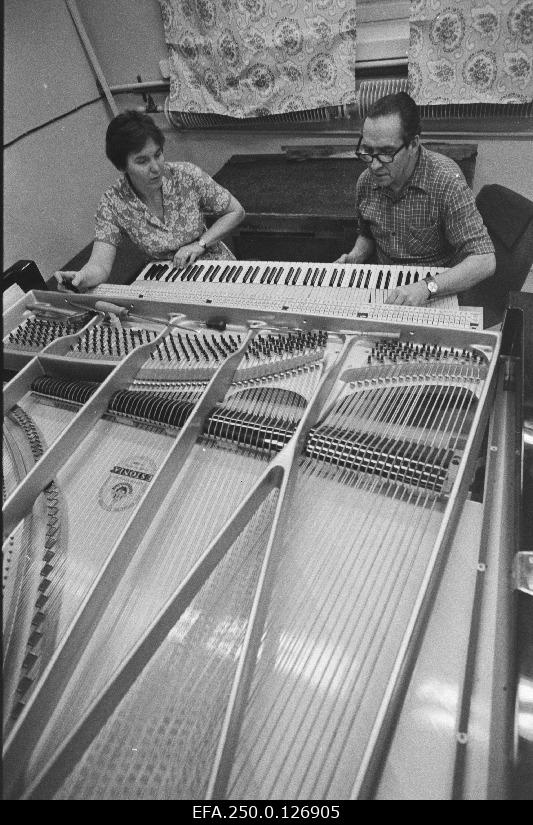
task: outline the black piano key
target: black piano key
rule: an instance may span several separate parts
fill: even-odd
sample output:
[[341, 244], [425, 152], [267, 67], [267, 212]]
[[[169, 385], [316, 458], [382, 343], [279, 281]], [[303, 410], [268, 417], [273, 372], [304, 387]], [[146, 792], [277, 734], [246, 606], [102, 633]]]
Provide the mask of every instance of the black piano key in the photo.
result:
[[345, 269], [343, 267], [340, 271], [340, 275], [338, 279], [337, 286], [337, 287], [341, 287], [344, 277], [345, 273]]
[[220, 264], [217, 264], [214, 269], [210, 277], [210, 282], [214, 282], [216, 280], [218, 273], [220, 269]]
[[295, 272], [293, 280], [292, 285], [296, 285], [298, 280], [301, 273], [301, 267], [298, 267]]
[[378, 274], [377, 280], [376, 283], [376, 288], [379, 289], [381, 288], [381, 284], [383, 279], [383, 274], [384, 276], [383, 270], [380, 270]]
[[231, 265], [227, 264], [223, 270], [218, 278], [218, 282], [220, 283], [224, 282], [226, 274], [227, 274], [231, 267]]
[[289, 285], [291, 278], [294, 272], [294, 267], [290, 267], [286, 276], [285, 281], [285, 285]]
[[338, 272], [337, 268], [334, 268], [329, 282], [329, 286], [331, 287], [333, 286], [338, 273]]
[[348, 287], [351, 288], [353, 287], [357, 272], [356, 268], [353, 268]]
[[327, 268], [325, 267], [321, 270], [320, 277], [318, 281], [318, 285], [319, 287], [323, 285], [322, 284], [327, 273]]
[[364, 269], [361, 267], [357, 281], [356, 287], [359, 288], [362, 286], [364, 274]]
[[203, 264], [196, 264], [191, 274], [191, 280], [195, 282], [199, 279], [201, 274], [202, 274], [204, 268]]
[[369, 287], [372, 273], [371, 269], [368, 269], [366, 277], [364, 283], [364, 288], [368, 288]]
[[162, 275], [166, 270], [166, 265], [160, 264], [156, 264], [153, 271], [151, 278], [151, 280], [160, 280]]
[[268, 266], [267, 266], [264, 271], [263, 274], [260, 279], [260, 283], [265, 283], [267, 278], [270, 273], [270, 269], [272, 269]]
[[272, 267], [267, 279], [267, 284], [271, 284], [276, 273], [276, 267]]
[[391, 271], [387, 269], [387, 273], [385, 279], [384, 289], [388, 289], [390, 284], [391, 276]]
[[284, 272], [283, 267], [279, 266], [278, 269], [278, 270], [274, 281], [277, 285], [283, 273]]
[[316, 281], [320, 271], [319, 268], [315, 268], [311, 279], [311, 286], [314, 287], [316, 283]]
[[405, 278], [404, 285], [409, 285], [410, 283], [410, 276], [411, 274], [409, 270], [408, 270], [405, 275]]
[[232, 282], [235, 283], [238, 279], [241, 273], [243, 268], [242, 266], [238, 266], [233, 276], [232, 277]]
[[403, 272], [401, 269], [398, 274], [397, 279], [396, 285], [397, 287], [402, 285], [403, 277]]
[[202, 277], [202, 281], [204, 282], [209, 279], [210, 274], [211, 275], [214, 268], [214, 264], [210, 264], [205, 270]]
[[307, 285], [312, 273], [312, 268], [308, 268], [307, 272], [304, 278], [303, 285], [306, 286], [308, 286]]
[[258, 264], [255, 268], [253, 273], [250, 278], [250, 282], [254, 282], [261, 268]]
[[166, 282], [172, 282], [177, 276], [180, 270], [176, 267], [171, 266], [168, 271], [168, 272], [164, 278], [165, 283]]

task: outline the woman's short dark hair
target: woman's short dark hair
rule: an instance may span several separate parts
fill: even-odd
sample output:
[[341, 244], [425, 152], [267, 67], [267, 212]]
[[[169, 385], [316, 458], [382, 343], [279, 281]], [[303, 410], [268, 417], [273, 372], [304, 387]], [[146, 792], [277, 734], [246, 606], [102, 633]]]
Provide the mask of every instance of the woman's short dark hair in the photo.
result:
[[164, 135], [151, 117], [143, 113], [132, 110], [127, 110], [118, 115], [110, 122], [106, 132], [106, 157], [121, 171], [125, 171], [128, 154], [139, 152], [151, 137], [162, 150], [165, 140]]
[[410, 144], [415, 136], [421, 134], [421, 122], [418, 108], [414, 100], [405, 91], [393, 94], [387, 95], [377, 100], [371, 107], [368, 112], [367, 117], [372, 119], [392, 114], [398, 114], [402, 125], [403, 139], [406, 144]]

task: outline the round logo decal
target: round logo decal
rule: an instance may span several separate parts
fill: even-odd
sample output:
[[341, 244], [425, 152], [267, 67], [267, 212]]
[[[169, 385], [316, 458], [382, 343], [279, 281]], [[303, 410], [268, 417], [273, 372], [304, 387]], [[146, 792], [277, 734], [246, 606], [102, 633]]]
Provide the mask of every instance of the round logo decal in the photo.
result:
[[121, 511], [135, 506], [140, 500], [152, 479], [157, 467], [153, 460], [145, 456], [130, 456], [119, 464], [115, 464], [110, 468], [108, 477], [100, 489], [98, 498], [99, 506], [108, 511]]

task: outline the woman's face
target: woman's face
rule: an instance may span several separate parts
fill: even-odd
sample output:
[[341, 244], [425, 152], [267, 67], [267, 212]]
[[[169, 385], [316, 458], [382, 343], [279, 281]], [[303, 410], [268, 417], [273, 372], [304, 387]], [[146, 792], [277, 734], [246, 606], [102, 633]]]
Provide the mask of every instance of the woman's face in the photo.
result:
[[162, 185], [162, 176], [164, 160], [162, 148], [150, 137], [140, 151], [131, 153], [127, 156], [126, 171], [134, 188], [143, 195], [149, 195], [155, 193]]

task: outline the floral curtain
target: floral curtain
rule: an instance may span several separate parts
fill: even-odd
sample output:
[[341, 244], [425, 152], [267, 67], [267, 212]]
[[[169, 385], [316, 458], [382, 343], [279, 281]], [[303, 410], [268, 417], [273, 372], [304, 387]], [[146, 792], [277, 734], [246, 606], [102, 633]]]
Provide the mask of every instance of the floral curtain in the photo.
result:
[[410, 14], [409, 77], [411, 94], [419, 104], [469, 103], [476, 102], [503, 103], [524, 103], [533, 100], [533, 0], [460, 0], [412, 0]]
[[356, 39], [355, 0], [159, 0], [169, 52], [170, 76], [170, 107], [173, 111], [214, 113], [236, 117], [253, 117], [355, 102], [355, 53]]

